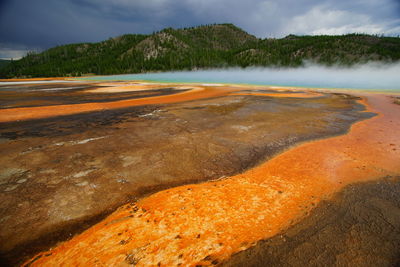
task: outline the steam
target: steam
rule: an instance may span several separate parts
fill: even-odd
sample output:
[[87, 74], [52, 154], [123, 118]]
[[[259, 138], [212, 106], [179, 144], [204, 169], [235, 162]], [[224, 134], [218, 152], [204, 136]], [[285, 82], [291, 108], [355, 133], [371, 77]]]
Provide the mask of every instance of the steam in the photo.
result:
[[221, 83], [250, 84], [282, 86], [290, 86], [320, 88], [362, 89], [374, 91], [400, 91], [400, 62], [390, 64], [374, 63], [364, 64], [346, 68], [337, 66], [329, 67], [308, 63], [304, 67], [298, 68], [249, 68], [243, 69], [239, 68], [219, 69], [192, 71], [154, 73], [127, 75], [97, 77], [102, 80], [143, 80], [173, 82]]

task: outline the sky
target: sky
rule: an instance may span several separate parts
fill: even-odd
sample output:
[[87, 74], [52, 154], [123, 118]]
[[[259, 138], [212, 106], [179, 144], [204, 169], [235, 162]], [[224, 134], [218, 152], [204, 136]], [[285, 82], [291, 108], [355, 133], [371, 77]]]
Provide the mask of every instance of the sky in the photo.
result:
[[168, 27], [178, 28], [217, 23], [231, 23], [260, 38], [279, 38], [291, 34], [305, 35], [358, 33], [381, 34], [389, 36], [400, 36], [400, 0], [0, 0], [0, 58], [19, 58], [29, 51], [41, 51], [48, 48], [64, 44], [82, 42], [96, 42], [127, 33], [142, 33], [147, 34]]

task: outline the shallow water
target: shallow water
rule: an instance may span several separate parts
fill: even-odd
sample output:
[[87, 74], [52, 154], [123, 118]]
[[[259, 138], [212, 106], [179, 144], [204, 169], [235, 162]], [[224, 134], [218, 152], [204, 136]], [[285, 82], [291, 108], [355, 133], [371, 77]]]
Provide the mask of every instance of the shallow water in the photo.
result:
[[313, 65], [307, 67], [294, 69], [290, 68], [283, 69], [271, 68], [233, 69], [192, 71], [154, 73], [121, 75], [99, 76], [89, 77], [80, 79], [87, 80], [99, 80], [103, 81], [118, 80], [142, 80], [162, 82], [213, 83], [249, 84], [262, 85], [321, 88], [360, 89], [371, 91], [388, 92], [400, 92], [400, 64], [381, 65], [375, 64], [368, 64], [350, 68], [325, 67]]

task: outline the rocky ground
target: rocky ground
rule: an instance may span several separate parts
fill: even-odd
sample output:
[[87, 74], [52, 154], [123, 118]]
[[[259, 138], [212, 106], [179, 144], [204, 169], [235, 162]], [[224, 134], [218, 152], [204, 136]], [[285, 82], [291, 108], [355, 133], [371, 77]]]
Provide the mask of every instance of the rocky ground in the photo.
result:
[[[261, 96], [228, 96], [171, 104], [142, 106], [37, 120], [2, 123], [0, 129], [0, 169], [0, 248], [3, 258], [10, 263], [16, 263], [81, 231], [103, 218], [118, 206], [159, 190], [178, 185], [219, 178], [239, 173], [269, 158], [294, 144], [307, 140], [345, 133], [353, 122], [372, 115], [360, 112], [363, 108], [353, 98], [338, 94], [326, 94], [312, 98], [280, 98]], [[149, 94], [170, 93], [170, 88]], [[3, 99], [3, 105], [19, 105]], [[129, 96], [114, 95], [111, 100]], [[70, 96], [67, 101], [78, 101]], [[135, 97], [131, 91], [129, 97]], [[99, 94], [94, 100], [99, 101]]]

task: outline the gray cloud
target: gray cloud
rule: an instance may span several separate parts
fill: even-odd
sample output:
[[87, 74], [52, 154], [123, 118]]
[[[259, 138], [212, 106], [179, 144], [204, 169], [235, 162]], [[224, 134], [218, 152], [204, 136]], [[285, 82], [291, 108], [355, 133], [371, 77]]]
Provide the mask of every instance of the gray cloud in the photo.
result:
[[259, 37], [280, 37], [290, 34], [342, 34], [353, 32], [393, 35], [400, 35], [400, 4], [398, 0], [249, 0], [115, 0], [66, 0], [62, 1], [42, 0], [29, 1], [21, 0], [2, 0], [0, 4], [0, 56], [4, 56], [6, 48], [10, 50], [22, 50], [14, 47], [26, 47], [26, 51], [35, 48], [43, 49], [62, 44], [78, 42], [92, 42], [127, 33], [150, 33], [166, 27], [185, 27], [203, 24], [230, 22]]
[[29, 48], [24, 46], [12, 44], [0, 44], [0, 59], [19, 59], [27, 54], [27, 52], [34, 51], [38, 51], [41, 49], [35, 48], [29, 47]]

